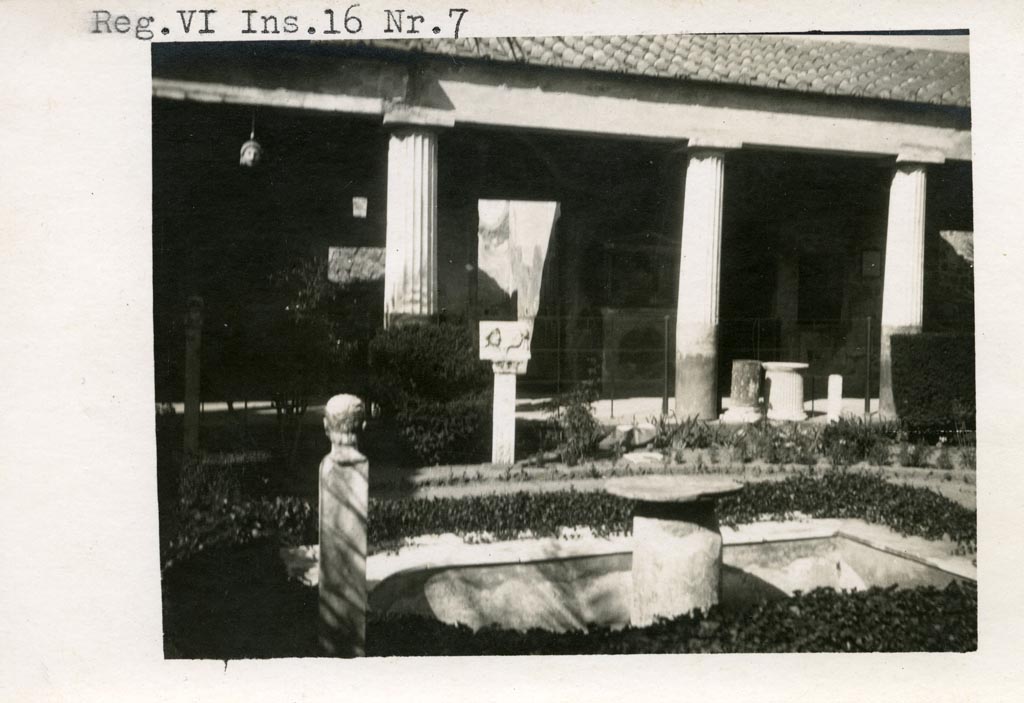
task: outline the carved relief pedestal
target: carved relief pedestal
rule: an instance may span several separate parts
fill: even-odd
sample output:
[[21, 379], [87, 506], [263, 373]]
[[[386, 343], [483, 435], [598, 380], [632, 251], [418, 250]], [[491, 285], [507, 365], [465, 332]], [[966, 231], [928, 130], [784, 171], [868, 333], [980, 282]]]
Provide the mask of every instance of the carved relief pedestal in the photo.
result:
[[480, 321], [480, 359], [491, 361], [494, 377], [492, 420], [492, 464], [509, 465], [515, 463], [515, 426], [516, 376], [525, 374], [530, 356], [530, 343], [532, 335], [532, 321]]

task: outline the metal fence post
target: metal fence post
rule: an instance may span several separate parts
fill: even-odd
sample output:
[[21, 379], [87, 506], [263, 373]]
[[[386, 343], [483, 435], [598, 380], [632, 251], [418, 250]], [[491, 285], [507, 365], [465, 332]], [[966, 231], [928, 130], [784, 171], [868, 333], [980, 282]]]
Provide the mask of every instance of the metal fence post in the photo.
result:
[[557, 316], [555, 321], [556, 335], [556, 397], [561, 396], [561, 341], [560, 336], [562, 321], [561, 316]]
[[871, 386], [870, 382], [871, 374], [871, 325], [872, 319], [869, 315], [866, 319], [865, 338], [866, 338], [865, 349], [865, 376], [864, 399], [864, 415], [870, 415], [870, 390]]
[[662, 406], [662, 416], [666, 416], [668, 412], [669, 384], [669, 316], [665, 315], [663, 328], [663, 383]]
[[[618, 363], [617, 350], [613, 347], [610, 351], [610, 388], [609, 392], [610, 398], [610, 419], [614, 417], [615, 381], [617, 367]], [[614, 332], [614, 316], [609, 316], [609, 325], [612, 333], [608, 336], [614, 343], [615, 339], [613, 332]]]

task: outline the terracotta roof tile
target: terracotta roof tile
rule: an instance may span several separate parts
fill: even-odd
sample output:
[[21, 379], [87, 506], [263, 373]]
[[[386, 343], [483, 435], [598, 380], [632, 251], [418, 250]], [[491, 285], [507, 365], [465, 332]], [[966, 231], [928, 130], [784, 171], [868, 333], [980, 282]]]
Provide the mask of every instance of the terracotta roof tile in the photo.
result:
[[652, 36], [615, 36], [377, 40], [364, 40], [357, 44], [385, 49], [500, 62], [671, 78], [747, 85], [791, 91], [844, 95], [918, 103], [929, 103], [966, 107], [970, 105], [969, 60], [967, 54], [917, 49], [897, 48], [838, 41], [826, 43], [771, 35], [660, 35]]

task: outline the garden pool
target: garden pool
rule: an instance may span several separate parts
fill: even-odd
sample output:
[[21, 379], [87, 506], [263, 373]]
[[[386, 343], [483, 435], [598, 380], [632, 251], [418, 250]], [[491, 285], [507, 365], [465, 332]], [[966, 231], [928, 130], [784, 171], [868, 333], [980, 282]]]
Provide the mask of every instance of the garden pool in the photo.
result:
[[[380, 614], [414, 614], [476, 629], [491, 625], [522, 630], [538, 627], [556, 632], [598, 626], [619, 628], [629, 624], [632, 550], [630, 536], [601, 538], [582, 532], [560, 539], [530, 539], [507, 542], [469, 544], [453, 535], [419, 539], [395, 553], [372, 555], [368, 561], [369, 609]], [[855, 520], [809, 520], [801, 522], [763, 523], [724, 529], [721, 608], [736, 609], [822, 587], [854, 591], [874, 587], [944, 587], [954, 580], [976, 581], [976, 569], [970, 558], [953, 556], [950, 544], [899, 535], [885, 528]]]

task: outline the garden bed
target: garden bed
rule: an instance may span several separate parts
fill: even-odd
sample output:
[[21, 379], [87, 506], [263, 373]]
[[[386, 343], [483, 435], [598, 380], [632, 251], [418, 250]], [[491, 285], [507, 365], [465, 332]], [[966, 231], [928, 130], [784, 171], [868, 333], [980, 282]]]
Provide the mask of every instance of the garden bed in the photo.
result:
[[[477, 633], [435, 622], [370, 618], [367, 646], [369, 654], [606, 653], [685, 651], [965, 651], [976, 647], [976, 590], [964, 584], [941, 591], [931, 588], [849, 594], [818, 592], [781, 599], [735, 615], [715, 610], [705, 618], [684, 618], [646, 628], [628, 628], [619, 634], [597, 629], [588, 634]], [[207, 507], [200, 532], [179, 541], [164, 573], [165, 637], [167, 656], [229, 658], [315, 655], [316, 590], [289, 580], [277, 554], [281, 545], [315, 542], [317, 511], [303, 502], [262, 500], [239, 505]], [[600, 493], [565, 491], [553, 493], [518, 493], [461, 499], [371, 499], [369, 533], [371, 554], [396, 549], [419, 535], [448, 532], [475, 540], [485, 531], [491, 539], [514, 539], [524, 534], [555, 536], [571, 525], [588, 525], [594, 534], [628, 534], [632, 507], [631, 502]], [[972, 554], [976, 539], [975, 513], [930, 491], [891, 484], [876, 476], [831, 470], [822, 476], [792, 476], [780, 481], [749, 485], [743, 493], [720, 503], [722, 523], [748, 523], [769, 518], [783, 521], [798, 512], [811, 517], [854, 518], [888, 526], [901, 533], [956, 542], [961, 553]]]

